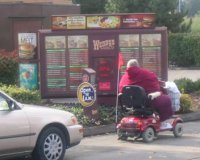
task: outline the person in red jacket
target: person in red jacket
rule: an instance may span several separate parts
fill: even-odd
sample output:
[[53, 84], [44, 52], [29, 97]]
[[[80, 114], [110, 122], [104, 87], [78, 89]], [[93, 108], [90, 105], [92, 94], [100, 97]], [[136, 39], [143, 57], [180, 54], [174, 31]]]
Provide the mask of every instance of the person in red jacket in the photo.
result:
[[[150, 106], [153, 106], [157, 111], [159, 113], [161, 122], [164, 122], [162, 126], [161, 124], [161, 128], [165, 126], [163, 125], [166, 125], [164, 121], [168, 119], [174, 114], [172, 108], [171, 100], [169, 96], [165, 94], [163, 94], [161, 90], [160, 83], [155, 73], [149, 70], [139, 67], [138, 61], [135, 59], [130, 59], [127, 64], [127, 68], [125, 73], [122, 77], [119, 84], [119, 92], [122, 92], [122, 88], [127, 85], [137, 85], [143, 87], [147, 95], [151, 95], [152, 99], [150, 102]], [[167, 124], [167, 127], [172, 127], [172, 126]]]

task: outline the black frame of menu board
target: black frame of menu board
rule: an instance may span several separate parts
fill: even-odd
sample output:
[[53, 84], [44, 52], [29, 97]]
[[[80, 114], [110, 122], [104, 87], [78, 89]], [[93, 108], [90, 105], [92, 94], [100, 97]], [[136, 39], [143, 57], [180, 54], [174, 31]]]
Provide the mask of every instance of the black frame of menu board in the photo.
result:
[[38, 48], [40, 67], [40, 89], [42, 98], [57, 98], [76, 97], [76, 89], [79, 83], [81, 83], [82, 69], [89, 67], [95, 70], [97, 73], [96, 79], [98, 96], [116, 96], [117, 92], [118, 72], [118, 58], [120, 53], [123, 58], [123, 63], [119, 71], [120, 76], [124, 73], [126, 64], [129, 58], [137, 58], [141, 66], [154, 70], [161, 80], [168, 80], [168, 42], [167, 27], [155, 27], [157, 28], [143, 29], [94, 29], [54, 31], [50, 30], [39, 30], [38, 35]]

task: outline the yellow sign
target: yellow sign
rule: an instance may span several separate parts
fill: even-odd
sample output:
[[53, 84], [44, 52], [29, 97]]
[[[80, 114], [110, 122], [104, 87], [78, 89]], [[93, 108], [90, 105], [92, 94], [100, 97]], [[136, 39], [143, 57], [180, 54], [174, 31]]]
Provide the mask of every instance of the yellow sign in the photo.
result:
[[78, 87], [77, 91], [77, 95], [78, 99], [82, 106], [87, 107], [92, 106], [96, 100], [96, 91], [94, 87], [89, 83], [88, 82], [85, 82], [81, 83]]

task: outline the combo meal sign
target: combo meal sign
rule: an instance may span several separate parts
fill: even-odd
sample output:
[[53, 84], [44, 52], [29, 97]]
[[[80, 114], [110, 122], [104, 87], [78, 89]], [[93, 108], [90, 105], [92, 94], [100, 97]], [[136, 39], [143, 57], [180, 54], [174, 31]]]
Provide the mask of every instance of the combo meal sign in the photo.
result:
[[52, 21], [52, 30], [57, 30], [76, 29], [106, 29], [125, 28], [149, 28], [154, 27], [155, 18], [155, 14], [153, 13], [132, 13], [128, 14], [124, 14], [106, 15], [54, 15], [51, 17]]

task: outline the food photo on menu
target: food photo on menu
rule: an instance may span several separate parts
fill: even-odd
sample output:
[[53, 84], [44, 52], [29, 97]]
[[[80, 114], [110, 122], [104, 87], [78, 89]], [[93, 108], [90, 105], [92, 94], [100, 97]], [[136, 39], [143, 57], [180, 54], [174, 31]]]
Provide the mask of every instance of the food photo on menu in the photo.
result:
[[81, 36], [68, 36], [68, 48], [88, 48], [88, 36], [81, 35], [83, 36], [79, 35]]
[[45, 48], [48, 49], [62, 49], [66, 48], [66, 37], [64, 36], [46, 36], [45, 39]]

